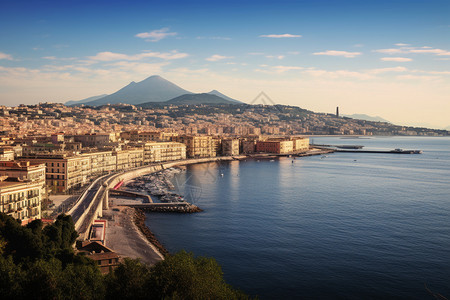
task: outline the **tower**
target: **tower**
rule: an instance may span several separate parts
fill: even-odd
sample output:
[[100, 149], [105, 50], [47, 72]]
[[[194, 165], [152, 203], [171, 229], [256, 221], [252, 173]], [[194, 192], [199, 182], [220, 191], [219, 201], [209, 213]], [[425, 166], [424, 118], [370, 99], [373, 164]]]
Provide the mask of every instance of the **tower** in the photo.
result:
[[336, 117], [339, 117], [339, 107], [336, 107]]

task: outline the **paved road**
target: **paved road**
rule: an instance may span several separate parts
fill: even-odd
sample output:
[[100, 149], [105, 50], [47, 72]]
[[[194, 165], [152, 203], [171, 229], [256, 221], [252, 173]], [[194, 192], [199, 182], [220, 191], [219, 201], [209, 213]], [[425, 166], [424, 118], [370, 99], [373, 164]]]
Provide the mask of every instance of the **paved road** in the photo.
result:
[[98, 180], [94, 185], [89, 187], [89, 189], [86, 194], [86, 195], [81, 201], [77, 207], [72, 213], [72, 217], [75, 223], [80, 217], [81, 217], [84, 212], [89, 206], [89, 205], [94, 198], [95, 194], [98, 190], [100, 188], [100, 184]]

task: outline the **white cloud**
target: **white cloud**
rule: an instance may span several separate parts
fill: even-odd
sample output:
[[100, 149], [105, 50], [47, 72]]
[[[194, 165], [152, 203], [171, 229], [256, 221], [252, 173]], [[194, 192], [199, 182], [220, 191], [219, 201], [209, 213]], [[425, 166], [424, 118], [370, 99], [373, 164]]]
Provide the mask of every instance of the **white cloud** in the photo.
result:
[[348, 58], [353, 58], [362, 54], [361, 52], [350, 52], [346, 51], [330, 50], [326, 50], [328, 51], [321, 52], [317, 52], [313, 53], [313, 55], [317, 55], [336, 56], [340, 56]]
[[225, 56], [217, 54], [215, 54], [205, 59], [208, 61], [214, 62], [226, 59], [230, 59], [234, 57], [229, 56]]
[[429, 54], [435, 54], [440, 56], [443, 55], [445, 56], [450, 55], [450, 51], [448, 51], [440, 49], [435, 49], [427, 47], [423, 47], [420, 49], [413, 49], [409, 50], [410, 53]]
[[410, 44], [400, 43], [396, 43], [395, 46], [403, 47], [408, 46], [410, 46]]
[[216, 36], [208, 37], [203, 36], [199, 36], [195, 39], [204, 39], [219, 40], [231, 40], [231, 38], [229, 37]]
[[12, 56], [8, 54], [0, 52], [0, 59], [13, 60]]
[[399, 57], [382, 57], [384, 58], [380, 58], [380, 60], [385, 61], [402, 62], [408, 62], [413, 60], [411, 58]]
[[399, 66], [397, 67], [384, 68], [372, 69], [368, 71], [368, 72], [372, 74], [377, 74], [389, 72], [406, 72], [408, 69], [404, 67]]
[[251, 52], [247, 54], [250, 55], [256, 55], [254, 56], [259, 55], [264, 55], [264, 53], [260, 52]]
[[398, 79], [411, 80], [416, 80], [423, 81], [438, 80], [441, 78], [437, 76], [418, 75], [413, 75], [407, 74], [409, 75], [401, 75], [397, 76]]
[[166, 60], [171, 60], [184, 58], [189, 55], [186, 53], [181, 53], [174, 50], [170, 52], [144, 52], [139, 54], [131, 55], [125, 55], [127, 54], [109, 52], [109, 51], [97, 53], [97, 55], [88, 57], [90, 59], [96, 61], [113, 61], [117, 60], [134, 61], [141, 60], [147, 58], [158, 58]]
[[139, 33], [134, 36], [141, 38], [146, 39], [146, 41], [155, 42], [157, 42], [169, 36], [174, 36], [178, 34], [175, 32], [169, 32], [169, 28], [166, 27], [161, 29], [155, 30], [148, 32]]
[[269, 66], [264, 64], [259, 66], [266, 69], [255, 69], [256, 72], [258, 72], [270, 74], [275, 74], [273, 73], [279, 74], [284, 73], [288, 71], [298, 70], [302, 70], [304, 69], [303, 67], [295, 66], [284, 66], [282, 65], [269, 67]]
[[298, 51], [290, 51], [286, 53], [289, 53], [287, 54], [293, 55], [297, 55], [301, 53]]
[[267, 55], [266, 58], [273, 58], [280, 59], [280, 60], [285, 58], [285, 56], [283, 55]]
[[392, 55], [393, 54], [403, 54], [407, 53], [422, 54], [434, 54], [440, 56], [450, 56], [450, 51], [436, 48], [433, 48], [429, 46], [417, 47], [410, 47], [410, 45], [406, 44], [395, 44], [401, 48], [378, 49], [373, 51], [375, 52]]
[[287, 34], [272, 34], [264, 35], [260, 35], [260, 37], [275, 38], [298, 38], [302, 37], [301, 35], [297, 35], [289, 34], [285, 33]]
[[310, 76], [317, 77], [323, 77], [335, 79], [340, 79], [351, 78], [363, 80], [372, 79], [373, 77], [372, 75], [365, 73], [353, 71], [345, 70], [330, 71], [324, 70], [312, 69], [308, 69], [310, 70], [305, 70], [304, 73]]
[[401, 49], [391, 48], [389, 49], [382, 49], [374, 50], [374, 52], [382, 53], [387, 54], [396, 54], [405, 53], [405, 51]]

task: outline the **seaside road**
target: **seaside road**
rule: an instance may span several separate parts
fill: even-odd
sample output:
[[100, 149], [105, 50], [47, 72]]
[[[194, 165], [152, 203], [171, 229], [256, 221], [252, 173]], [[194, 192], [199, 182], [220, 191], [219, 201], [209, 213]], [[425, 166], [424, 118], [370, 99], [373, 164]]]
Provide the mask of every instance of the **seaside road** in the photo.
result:
[[119, 209], [121, 211], [115, 211], [111, 209], [104, 211], [104, 216], [108, 215], [108, 225], [106, 231], [106, 246], [112, 249], [123, 257], [136, 258], [140, 258], [142, 262], [152, 265], [164, 259], [163, 257], [159, 252], [144, 236], [133, 222], [134, 209], [125, 207], [115, 207], [115, 209]]

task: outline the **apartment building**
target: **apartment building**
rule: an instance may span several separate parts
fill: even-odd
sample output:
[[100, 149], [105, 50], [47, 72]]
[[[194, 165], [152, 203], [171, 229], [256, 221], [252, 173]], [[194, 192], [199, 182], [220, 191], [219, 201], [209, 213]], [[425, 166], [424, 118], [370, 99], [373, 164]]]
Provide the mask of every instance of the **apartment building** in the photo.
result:
[[183, 159], [186, 159], [187, 148], [185, 144], [177, 142], [161, 142], [159, 143], [156, 142], [152, 143], [144, 143], [144, 163], [149, 164], [154, 162], [171, 161]]
[[256, 152], [269, 153], [283, 154], [292, 153], [293, 151], [293, 141], [287, 140], [269, 140], [265, 141], [257, 141], [256, 144]]
[[239, 154], [239, 148], [240, 146], [239, 139], [225, 139], [223, 140], [222, 141], [222, 154], [226, 156], [240, 155]]
[[177, 136], [177, 141], [182, 143], [186, 145], [186, 153], [187, 157], [191, 158], [212, 157], [216, 156], [216, 154], [211, 136], [201, 136], [183, 135], [178, 137]]
[[28, 161], [0, 161], [0, 212], [6, 213], [14, 218], [21, 220], [22, 224], [26, 224], [33, 220], [41, 218], [41, 203], [45, 193], [45, 164], [33, 164]]
[[21, 160], [26, 160], [31, 162], [44, 164], [46, 169], [46, 184], [49, 192], [56, 193], [63, 193], [70, 189], [79, 187], [88, 181], [91, 170], [90, 161], [88, 157], [76, 156], [70, 156], [66, 154], [39, 154], [37, 155], [31, 155], [21, 158]]
[[92, 134], [74, 135], [74, 141], [82, 143], [83, 148], [84, 147], [103, 147], [108, 145], [111, 143], [116, 141], [115, 135], [114, 133], [108, 134], [107, 133], [103, 134], [93, 133], [95, 134]]
[[0, 148], [0, 161], [9, 160], [14, 160], [14, 150], [13, 150], [10, 148]]
[[142, 166], [144, 163], [144, 149], [142, 148], [133, 148], [129, 149], [126, 149], [114, 151], [113, 153], [116, 157], [116, 170], [124, 170], [136, 167]]
[[293, 151], [296, 152], [301, 152], [309, 150], [309, 138], [301, 137], [292, 137], [291, 139], [293, 143]]
[[20, 219], [23, 226], [33, 220], [42, 218], [41, 217], [42, 187], [41, 183], [33, 182], [9, 181], [9, 179], [0, 180], [0, 212], [7, 214], [16, 219]]

